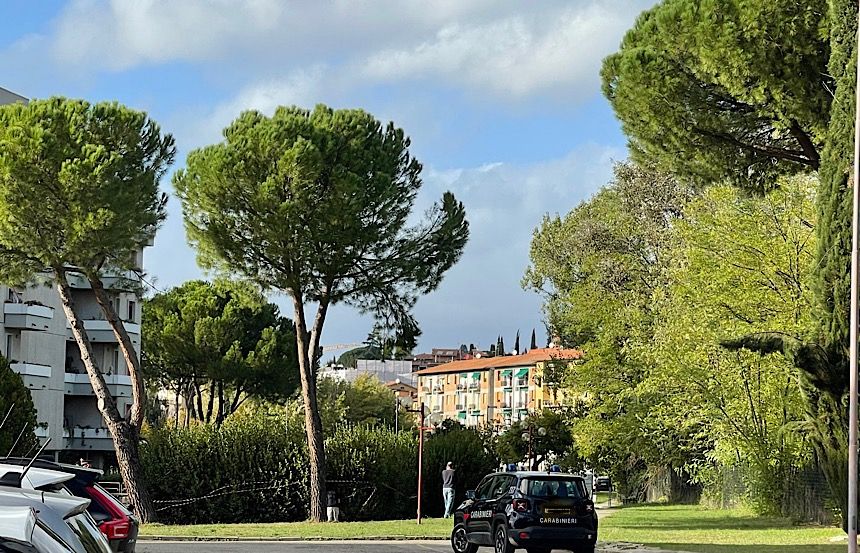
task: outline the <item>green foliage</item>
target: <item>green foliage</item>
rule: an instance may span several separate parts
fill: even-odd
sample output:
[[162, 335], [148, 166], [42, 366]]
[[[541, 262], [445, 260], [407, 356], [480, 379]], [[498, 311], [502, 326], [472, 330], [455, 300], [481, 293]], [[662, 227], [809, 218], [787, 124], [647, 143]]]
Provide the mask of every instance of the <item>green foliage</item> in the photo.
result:
[[623, 126], [635, 160], [653, 163], [682, 177], [692, 177], [708, 184], [728, 179], [743, 186], [761, 189], [772, 186], [777, 175], [819, 168], [819, 150], [824, 143], [830, 109], [833, 71], [828, 71], [827, 4], [825, 0], [802, 2], [783, 0], [666, 0], [642, 14], [623, 40], [620, 51], [605, 59], [602, 73], [604, 90]]
[[401, 519], [414, 515], [417, 474], [417, 442], [412, 432], [394, 432], [385, 427], [342, 425], [329, 434], [326, 444], [329, 488], [335, 489], [343, 504], [342, 511], [345, 520]]
[[[359, 375], [354, 382], [325, 377], [320, 378], [317, 385], [318, 400], [324, 431], [328, 434], [341, 425], [346, 424], [351, 426], [370, 425], [394, 426], [396, 397], [393, 392], [372, 375]], [[287, 409], [292, 419], [298, 424], [304, 419], [304, 406], [300, 399], [294, 399], [288, 404]], [[414, 417], [409, 413], [401, 409], [398, 416], [399, 429], [410, 429], [414, 424]]]
[[445, 513], [442, 492], [442, 471], [448, 462], [453, 462], [456, 471], [455, 496], [455, 505], [465, 499], [466, 490], [475, 489], [483, 476], [498, 469], [499, 460], [487, 433], [473, 428], [466, 428], [458, 423], [452, 422], [432, 434], [425, 444], [424, 459], [424, 492], [425, 496], [424, 511], [427, 516], [441, 516]]
[[164, 216], [165, 196], [158, 192], [158, 181], [172, 161], [175, 151], [171, 135], [162, 135], [158, 125], [145, 114], [114, 103], [90, 104], [82, 100], [50, 99], [0, 106], [0, 281], [7, 283], [27, 282], [46, 268], [73, 266], [94, 274], [107, 267], [134, 268], [135, 253], [151, 239]]
[[23, 456], [29, 452], [34, 451], [38, 444], [35, 432], [37, 421], [36, 412], [29, 389], [25, 386], [21, 377], [11, 369], [9, 361], [0, 355], [0, 423], [7, 414], [10, 414], [4, 425], [0, 430], [0, 456], [4, 456], [8, 453], [20, 435], [20, 439], [12, 452], [13, 455]]
[[564, 383], [567, 395], [584, 412], [574, 420], [573, 432], [578, 452], [596, 468], [610, 472], [624, 495], [639, 494], [649, 478], [669, 469], [701, 483], [708, 483], [708, 471], [718, 467], [737, 467], [745, 472], [749, 503], [762, 512], [780, 512], [791, 475], [809, 461], [808, 445], [801, 428], [803, 405], [797, 372], [790, 359], [774, 351], [764, 354], [722, 347], [738, 336], [781, 336], [781, 342], [801, 339], [809, 333], [812, 298], [807, 275], [815, 251], [813, 201], [817, 179], [803, 176], [787, 178], [765, 196], [750, 196], [728, 186], [712, 187], [698, 195], [659, 172], [628, 166], [618, 172], [615, 182], [562, 219], [548, 219], [535, 235], [527, 284], [548, 292], [545, 308], [553, 330], [585, 351], [584, 359], [567, 368]]
[[[528, 440], [523, 439], [523, 434], [528, 434], [531, 427], [532, 455], [531, 459], [535, 467], [551, 456], [559, 456], [566, 453], [572, 453], [568, 450], [574, 445], [568, 421], [559, 413], [549, 410], [544, 410], [538, 414], [532, 414], [522, 421], [516, 422], [498, 438], [497, 447], [498, 455], [503, 463], [518, 463], [527, 458], [530, 449]], [[546, 435], [540, 435], [538, 428], [545, 429]]]
[[829, 10], [831, 54], [827, 70], [834, 80], [835, 90], [821, 163], [821, 185], [818, 196], [817, 250], [814, 268], [815, 314], [817, 322], [816, 342], [812, 346], [824, 351], [825, 362], [821, 362], [821, 354], [799, 356], [796, 363], [805, 370], [807, 405], [807, 424], [833, 492], [842, 508], [843, 522], [847, 520], [847, 413], [845, 397], [848, 392], [848, 345], [850, 333], [850, 257], [852, 206], [850, 167], [854, 152], [857, 40], [857, 4], [848, 0], [829, 0]]
[[816, 0], [812, 2], [732, 2], [668, 0], [642, 15], [625, 39], [620, 51], [604, 61], [604, 89], [627, 132], [635, 157], [710, 184], [727, 179], [745, 188], [764, 189], [774, 186], [776, 175], [820, 168], [821, 183], [817, 199], [817, 252], [812, 266], [815, 326], [803, 340], [785, 339], [777, 334], [761, 337], [739, 337], [732, 346], [786, 354], [802, 372], [806, 412], [805, 425], [835, 497], [846, 498], [847, 474], [846, 409], [848, 364], [851, 189], [849, 180], [855, 115], [857, 4], [848, 0]]
[[743, 348], [733, 352], [720, 346], [724, 339], [775, 332], [788, 337], [803, 337], [809, 332], [811, 295], [807, 274], [814, 252], [814, 191], [818, 180], [806, 176], [783, 180], [779, 188], [762, 197], [749, 197], [728, 186], [713, 187], [686, 207], [685, 218], [676, 225], [677, 242], [667, 288], [655, 298], [659, 314], [653, 342], [641, 345], [642, 354], [656, 368], [645, 385], [655, 393], [665, 394], [664, 409], [703, 423], [714, 443], [706, 464], [744, 468], [749, 503], [760, 513], [780, 513], [792, 472], [809, 462], [809, 445], [798, 427], [804, 416], [797, 371], [789, 359], [778, 353], [763, 355]]
[[393, 123], [385, 126], [362, 110], [335, 110], [319, 105], [314, 111], [281, 107], [269, 118], [257, 112], [245, 112], [224, 131], [225, 141], [189, 153], [186, 169], [177, 172], [173, 181], [182, 203], [189, 239], [198, 249], [201, 263], [243, 275], [267, 287], [288, 291], [298, 302], [346, 303], [381, 316], [393, 329], [416, 329], [409, 311], [418, 295], [433, 290], [460, 255], [469, 233], [462, 205], [448, 192], [429, 213], [426, 225], [413, 228], [405, 226], [420, 186], [421, 166], [409, 153], [410, 140]]
[[[167, 523], [216, 523], [298, 521], [306, 518], [308, 462], [303, 426], [280, 412], [248, 409], [229, 419], [219, 428], [212, 425], [193, 426], [187, 429], [161, 428], [151, 429], [142, 448], [144, 470], [163, 521]], [[338, 493], [344, 518], [348, 520], [379, 520], [407, 518], [415, 514], [417, 482], [417, 434], [413, 432], [396, 432], [388, 427], [345, 424], [332, 429], [326, 441], [327, 472], [330, 486]], [[441, 471], [446, 461], [453, 460], [458, 468], [458, 495], [473, 488], [483, 476], [497, 467], [497, 460], [484, 446], [481, 435], [477, 431], [456, 427], [427, 436], [425, 447], [425, 512], [431, 516], [442, 515]]]
[[188, 429], [165, 427], [149, 430], [140, 449], [145, 478], [159, 512], [159, 519], [166, 523], [244, 522], [249, 521], [267, 522], [305, 519], [306, 515], [307, 487], [307, 459], [301, 427], [285, 429], [284, 419], [237, 415], [226, 420], [220, 428], [210, 425], [194, 426]]
[[[277, 306], [268, 302], [260, 291], [250, 284], [222, 281], [210, 282], [190, 281], [148, 299], [143, 306], [144, 369], [147, 378], [179, 393], [192, 400], [199, 399], [201, 386], [208, 385], [210, 395], [218, 388], [228, 395], [223, 405], [219, 405], [219, 419], [230, 414], [249, 396], [272, 400], [284, 400], [294, 393], [298, 385], [298, 364], [296, 358], [295, 336], [292, 321], [280, 316]], [[211, 414], [194, 410], [195, 418], [210, 420]]]
[[662, 286], [670, 251], [671, 229], [693, 193], [690, 187], [655, 169], [620, 163], [615, 169], [615, 181], [562, 218], [546, 218], [533, 237], [530, 263], [523, 284], [545, 295], [544, 307], [550, 334], [560, 335], [564, 344], [581, 348], [585, 353], [583, 360], [563, 368], [550, 364], [548, 380], [567, 389], [567, 397], [584, 404], [577, 407], [585, 413], [574, 422], [574, 432], [579, 451], [597, 469], [610, 471], [618, 483], [638, 481], [647, 466], [681, 466], [701, 454], [697, 438], [691, 435], [691, 428], [649, 416], [660, 394], [640, 393], [637, 388], [647, 376], [647, 366], [636, 354], [634, 344], [650, 342], [652, 335], [654, 290]]

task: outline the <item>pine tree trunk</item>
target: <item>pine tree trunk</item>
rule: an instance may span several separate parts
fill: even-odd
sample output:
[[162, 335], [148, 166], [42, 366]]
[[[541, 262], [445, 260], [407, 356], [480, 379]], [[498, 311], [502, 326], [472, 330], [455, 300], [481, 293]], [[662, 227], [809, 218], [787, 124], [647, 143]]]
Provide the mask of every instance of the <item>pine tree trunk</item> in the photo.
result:
[[125, 421], [121, 421], [113, 424], [109, 423], [109, 428], [113, 437], [114, 446], [119, 466], [119, 471], [125, 485], [127, 497], [135, 512], [143, 524], [155, 521], [155, 510], [147, 488], [143, 484], [143, 473], [139, 453], [140, 433], [134, 426]]
[[98, 408], [105, 420], [112, 435], [120, 471], [131, 503], [143, 523], [155, 521], [155, 512], [149, 496], [142, 482], [138, 453], [139, 433], [134, 426], [125, 421], [119, 412], [117, 404], [107, 387], [103, 376], [95, 361], [91, 345], [82, 320], [76, 315], [71, 291], [64, 268], [53, 268], [55, 282], [66, 316], [69, 322], [97, 401]]
[[318, 523], [325, 520], [325, 512], [324, 499], [326, 495], [326, 459], [322, 424], [317, 402], [316, 363], [319, 340], [327, 309], [327, 302], [322, 302], [315, 318], [313, 330], [309, 333], [306, 322], [303, 302], [301, 296], [294, 295], [295, 319], [299, 365], [305, 416], [305, 425], [308, 445], [310, 476], [309, 494], [310, 506], [309, 519]]
[[130, 422], [139, 432], [143, 425], [146, 400], [146, 392], [138, 355], [126, 330], [119, 318], [105, 290], [102, 282], [98, 275], [87, 275], [88, 280], [99, 304], [117, 340], [127, 366], [132, 383], [132, 403], [130, 415]]

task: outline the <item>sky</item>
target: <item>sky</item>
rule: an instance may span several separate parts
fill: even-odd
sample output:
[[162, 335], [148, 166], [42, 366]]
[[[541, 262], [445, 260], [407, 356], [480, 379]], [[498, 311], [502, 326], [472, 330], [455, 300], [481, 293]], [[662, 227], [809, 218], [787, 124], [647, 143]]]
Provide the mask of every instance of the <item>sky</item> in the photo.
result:
[[[616, 50], [624, 33], [653, 0], [338, 0], [318, 1], [254, 0], [85, 0], [57, 1], [5, 0], [0, 25], [0, 86], [32, 99], [59, 95], [97, 101], [117, 101], [147, 113], [176, 138], [178, 154], [171, 172], [182, 167], [189, 151], [221, 140], [221, 130], [244, 110], [255, 109], [269, 114], [280, 104], [311, 108], [320, 102], [336, 108], [363, 108], [384, 122], [393, 121], [412, 138], [411, 153], [424, 164], [423, 185], [415, 206], [420, 213], [449, 190], [465, 205], [472, 235], [463, 255], [436, 291], [420, 299], [414, 311], [423, 332], [418, 350], [471, 344], [487, 349], [501, 334], [510, 349], [518, 329], [526, 341], [534, 328], [542, 346], [546, 339], [539, 295], [521, 288], [533, 231], [546, 215], [565, 214], [609, 181], [613, 162], [626, 158], [626, 141], [600, 89], [599, 69], [603, 58]], [[173, 196], [168, 205], [169, 217], [145, 255], [145, 268], [154, 286], [160, 291], [190, 279], [212, 277], [198, 269], [194, 252], [186, 243], [180, 204]], [[331, 310], [323, 337], [323, 345], [362, 342], [372, 327], [372, 319], [340, 305]], [[290, 316], [285, 297], [272, 296]], [[161, 187], [172, 194], [169, 173]]]

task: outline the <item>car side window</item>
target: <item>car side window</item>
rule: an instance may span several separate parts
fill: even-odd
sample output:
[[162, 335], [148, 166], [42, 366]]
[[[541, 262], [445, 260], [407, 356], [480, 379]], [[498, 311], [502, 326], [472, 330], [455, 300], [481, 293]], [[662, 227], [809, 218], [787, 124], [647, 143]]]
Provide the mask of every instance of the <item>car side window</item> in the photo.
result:
[[514, 482], [514, 478], [509, 476], [500, 476], [496, 478], [496, 479], [491, 496], [494, 499], [502, 497], [508, 493], [510, 489]]
[[493, 477], [486, 477], [479, 485], [476, 491], [476, 497], [479, 499], [486, 499], [490, 497], [490, 493], [493, 489], [493, 485], [496, 479]]

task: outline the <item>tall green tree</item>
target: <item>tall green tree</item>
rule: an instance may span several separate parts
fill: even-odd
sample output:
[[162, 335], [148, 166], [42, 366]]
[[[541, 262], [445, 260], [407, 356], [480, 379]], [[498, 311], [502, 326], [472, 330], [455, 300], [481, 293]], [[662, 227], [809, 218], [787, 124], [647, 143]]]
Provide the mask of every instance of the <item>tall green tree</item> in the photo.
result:
[[700, 480], [708, 483], [711, 469], [736, 468], [744, 476], [748, 501], [758, 512], [790, 516], [785, 499], [796, 484], [794, 475], [808, 463], [811, 449], [801, 428], [803, 409], [797, 370], [782, 354], [759, 355], [746, 349], [730, 351], [720, 346], [723, 340], [741, 335], [775, 334], [802, 339], [810, 330], [812, 297], [808, 273], [814, 254], [814, 195], [817, 179], [804, 176], [781, 179], [780, 186], [763, 197], [746, 194], [728, 185], [711, 187], [686, 207], [683, 218], [673, 228], [674, 241], [666, 286], [655, 295], [656, 315], [653, 340], [636, 345], [637, 353], [652, 368], [639, 390], [648, 390], [662, 398], [651, 416], [677, 413], [680, 418], [699, 421], [714, 444], [706, 462], [695, 467]]
[[[409, 153], [410, 140], [392, 122], [385, 126], [362, 110], [335, 110], [320, 105], [312, 111], [282, 106], [270, 118], [258, 112], [245, 112], [224, 130], [224, 141], [189, 153], [186, 168], [175, 175], [174, 185], [181, 200], [189, 239], [198, 248], [201, 264], [242, 275], [266, 287], [284, 292], [292, 298], [310, 461], [311, 519], [323, 520], [326, 487], [324, 442], [316, 392], [321, 335], [330, 306], [344, 303], [377, 315], [386, 325], [408, 335], [418, 329], [410, 311], [418, 297], [435, 289], [448, 269], [459, 259], [469, 234], [464, 209], [451, 193], [445, 193], [420, 226], [410, 227], [406, 224], [421, 185], [421, 165]], [[309, 319], [305, 309], [317, 307]]]
[[563, 367], [551, 366], [548, 380], [567, 389], [571, 398], [588, 398], [584, 416], [574, 421], [574, 431], [582, 452], [596, 468], [611, 469], [618, 482], [638, 482], [639, 474], [650, 468], [681, 467], [703, 451], [689, 428], [648, 416], [660, 393], [639, 393], [639, 387], [647, 376], [648, 365], [637, 354], [632, 345], [653, 340], [653, 293], [662, 287], [670, 255], [672, 225], [682, 216], [683, 208], [694, 194], [691, 187], [663, 172], [633, 164], [617, 164], [613, 182], [563, 217], [547, 217], [535, 232], [531, 246], [531, 262], [522, 285], [542, 294], [549, 335], [558, 335], [564, 345], [580, 348], [584, 353], [583, 360]]
[[8, 415], [0, 431], [0, 456], [11, 455], [23, 456], [35, 451], [38, 441], [35, 432], [37, 422], [36, 411], [29, 389], [25, 385], [21, 377], [11, 369], [9, 361], [4, 357], [0, 355], [0, 423]]
[[299, 381], [293, 322], [280, 316], [278, 307], [266, 300], [261, 291], [251, 284], [225, 281], [190, 281], [148, 299], [143, 305], [144, 370], [148, 380], [157, 382], [185, 399], [188, 411], [195, 419], [219, 425], [249, 397], [283, 401], [294, 393]]
[[827, 0], [815, 0], [799, 3], [792, 0], [729, 0], [666, 0], [640, 15], [634, 27], [626, 34], [619, 51], [605, 59], [602, 72], [604, 90], [623, 125], [634, 159], [708, 182], [730, 179], [746, 187], [765, 188], [775, 184], [772, 176], [818, 168], [829, 118], [833, 81], [827, 69], [830, 48], [827, 36]]
[[[137, 355], [102, 280], [105, 274], [136, 270], [137, 253], [152, 239], [165, 214], [166, 197], [158, 189], [158, 182], [175, 156], [174, 141], [170, 135], [163, 135], [158, 125], [145, 114], [114, 103], [90, 104], [84, 101], [56, 98], [0, 107], [0, 281], [17, 285], [46, 275], [57, 288], [101, 412], [112, 435], [120, 471], [133, 506], [145, 522], [154, 519], [155, 514], [148, 494], [142, 483], [138, 451], [140, 430], [144, 420], [145, 388]], [[132, 379], [132, 404], [128, 416], [120, 413], [94, 357], [83, 321], [77, 314], [68, 278], [71, 273], [85, 276], [117, 340]]]
[[816, 327], [803, 341], [774, 334], [739, 338], [725, 345], [785, 354], [803, 371], [808, 427], [835, 498], [847, 498], [847, 447], [845, 397], [847, 393], [851, 206], [848, 168], [851, 164], [855, 99], [857, 4], [848, 0], [721, 2], [714, 0], [667, 0], [642, 15], [623, 41], [620, 51], [603, 62], [604, 90], [626, 130], [634, 156], [706, 183], [728, 179], [743, 187], [762, 190], [776, 185], [775, 175], [820, 169], [821, 188], [817, 197], [817, 255], [813, 263]]

